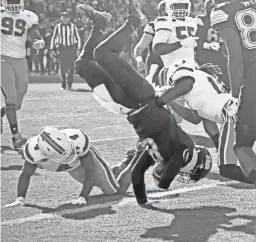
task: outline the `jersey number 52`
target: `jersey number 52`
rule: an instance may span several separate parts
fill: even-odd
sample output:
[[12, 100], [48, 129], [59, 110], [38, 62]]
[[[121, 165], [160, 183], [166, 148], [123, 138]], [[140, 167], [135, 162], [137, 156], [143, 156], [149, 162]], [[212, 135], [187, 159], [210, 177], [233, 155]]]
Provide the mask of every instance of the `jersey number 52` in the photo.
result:
[[195, 35], [195, 28], [187, 26], [180, 26], [176, 27], [176, 34], [178, 39], [181, 40], [192, 36], [193, 38]]
[[4, 17], [2, 20], [2, 26], [1, 32], [5, 35], [12, 35], [20, 37], [23, 36], [26, 31], [26, 21], [22, 19], [18, 19], [14, 20], [13, 18], [8, 17]]

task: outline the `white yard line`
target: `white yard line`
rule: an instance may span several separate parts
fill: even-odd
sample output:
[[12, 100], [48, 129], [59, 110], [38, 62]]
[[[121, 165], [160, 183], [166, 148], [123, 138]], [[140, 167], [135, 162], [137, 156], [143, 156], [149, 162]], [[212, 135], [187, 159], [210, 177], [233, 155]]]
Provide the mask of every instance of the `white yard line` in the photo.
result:
[[[162, 192], [156, 192], [148, 195], [149, 198], [159, 198], [170, 195], [181, 194], [195, 191], [204, 190], [217, 187], [223, 185], [233, 184], [234, 182], [235, 181], [231, 181], [227, 182], [219, 182], [212, 184], [207, 184], [199, 186], [191, 187], [186, 187], [170, 191]], [[55, 214], [45, 213], [47, 214], [39, 214], [32, 216], [24, 218], [21, 218], [8, 220], [1, 222], [1, 226], [13, 226], [19, 224], [23, 224], [29, 222], [36, 222], [41, 220], [52, 219], [58, 217], [58, 216], [59, 215]], [[135, 198], [133, 197], [125, 197], [118, 204], [112, 205], [115, 207], [119, 207], [123, 206], [127, 204], [136, 204]], [[2, 208], [5, 209], [11, 209], [9, 208]]]
[[[126, 136], [124, 137], [115, 137], [100, 139], [92, 140], [92, 142], [97, 142], [112, 141], [119, 140], [134, 139], [139, 137], [137, 136]], [[194, 132], [203, 131], [203, 130], [201, 127], [200, 129], [196, 129], [186, 130], [186, 132]], [[114, 125], [113, 127], [115, 127]]]

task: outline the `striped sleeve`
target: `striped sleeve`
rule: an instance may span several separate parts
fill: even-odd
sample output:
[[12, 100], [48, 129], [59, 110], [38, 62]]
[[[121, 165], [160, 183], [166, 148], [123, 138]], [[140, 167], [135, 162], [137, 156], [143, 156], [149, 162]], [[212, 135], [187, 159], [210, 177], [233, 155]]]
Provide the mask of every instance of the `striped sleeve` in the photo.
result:
[[144, 29], [144, 33], [154, 36], [155, 35], [154, 22], [152, 21], [150, 22], [146, 25]]
[[211, 26], [214, 27], [218, 24], [222, 23], [227, 21], [229, 17], [230, 16], [221, 9], [213, 9], [210, 15]]
[[51, 39], [50, 50], [53, 50], [55, 46], [57, 39], [57, 37], [59, 33], [58, 34], [59, 30], [59, 26], [61, 25], [57, 24], [54, 29], [53, 34]]
[[171, 32], [172, 32], [172, 20], [170, 19], [165, 18], [167, 17], [160, 17], [156, 19], [154, 23], [155, 28], [155, 32], [162, 31], [160, 30], [165, 30]]
[[82, 48], [81, 43], [81, 39], [77, 28], [74, 24], [74, 36], [76, 41], [75, 41], [77, 44], [77, 49], [80, 50], [81, 50], [81, 46]]

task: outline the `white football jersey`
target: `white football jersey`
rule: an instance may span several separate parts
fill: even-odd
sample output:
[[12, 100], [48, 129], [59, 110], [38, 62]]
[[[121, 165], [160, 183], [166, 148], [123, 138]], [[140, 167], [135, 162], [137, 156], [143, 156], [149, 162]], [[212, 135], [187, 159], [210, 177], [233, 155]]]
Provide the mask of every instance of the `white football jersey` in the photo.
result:
[[221, 85], [218, 81], [208, 74], [200, 70], [196, 70], [193, 72], [195, 81], [192, 90], [188, 93], [184, 95], [184, 99], [192, 110], [197, 111], [198, 115], [209, 120], [219, 123], [223, 123], [223, 119], [222, 112], [225, 105], [230, 99], [231, 95], [227, 93], [223, 92], [223, 89]]
[[38, 136], [35, 136], [29, 139], [25, 145], [23, 149], [23, 153], [26, 161], [27, 161], [33, 164], [40, 164], [45, 170], [50, 171], [54, 171], [58, 172], [63, 171], [70, 171], [76, 168], [80, 165], [80, 161], [79, 157], [84, 156], [89, 151], [90, 147], [90, 141], [87, 135], [82, 131], [78, 129], [66, 129], [61, 132], [63, 132], [70, 138], [73, 143], [77, 153], [78, 157], [78, 158], [68, 164], [61, 164], [57, 162], [47, 159], [47, 158], [40, 150], [38, 144]]
[[5, 11], [5, 8], [1, 7], [1, 55], [3, 55], [14, 58], [24, 58], [26, 55], [26, 48], [25, 46], [27, 38], [28, 31], [33, 25], [38, 24], [38, 16], [34, 13], [30, 11], [26, 10], [21, 11], [17, 13], [13, 13], [11, 12]]
[[[169, 44], [177, 42], [184, 39], [188, 37], [195, 37], [197, 29], [198, 23], [198, 19], [189, 17], [184, 20], [184, 21], [172, 18], [168, 17], [158, 17], [155, 21], [155, 36], [153, 41], [153, 45], [160, 43], [169, 43]], [[165, 66], [168, 67], [172, 66], [174, 62], [180, 59], [194, 59], [194, 48], [186, 48], [182, 47], [170, 53], [161, 56]]]

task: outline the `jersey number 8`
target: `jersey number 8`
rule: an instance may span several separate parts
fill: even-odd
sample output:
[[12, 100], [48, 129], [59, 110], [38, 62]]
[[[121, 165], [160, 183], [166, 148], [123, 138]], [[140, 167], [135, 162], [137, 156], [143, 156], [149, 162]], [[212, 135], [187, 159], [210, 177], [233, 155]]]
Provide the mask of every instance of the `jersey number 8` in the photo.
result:
[[4, 17], [2, 20], [2, 27], [1, 32], [5, 35], [10, 35], [14, 34], [14, 35], [19, 37], [23, 36], [26, 31], [26, 21], [21, 19], [14, 20], [13, 18], [8, 17]]
[[235, 19], [237, 26], [241, 31], [241, 35], [244, 46], [249, 49], [253, 49], [256, 48], [256, 10], [251, 8], [237, 12]]

